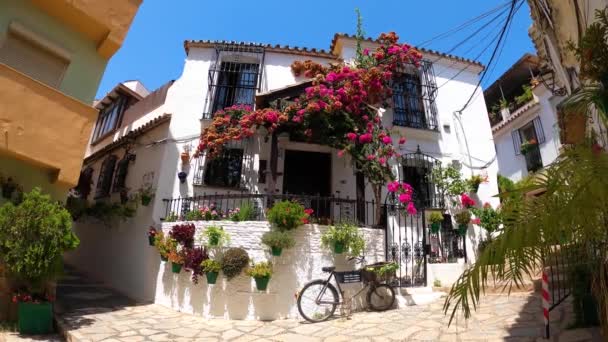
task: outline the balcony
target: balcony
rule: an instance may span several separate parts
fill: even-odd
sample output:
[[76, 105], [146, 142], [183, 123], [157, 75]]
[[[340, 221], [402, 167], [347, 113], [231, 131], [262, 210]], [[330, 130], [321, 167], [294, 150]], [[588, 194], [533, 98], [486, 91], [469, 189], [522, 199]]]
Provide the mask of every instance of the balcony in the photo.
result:
[[94, 108], [43, 84], [11, 68], [4, 64], [0, 63], [0, 127], [1, 138], [0, 147], [0, 152], [6, 153], [31, 164], [48, 170], [52, 182], [58, 182], [69, 185], [75, 185], [78, 179], [84, 153], [97, 113]]
[[71, 29], [82, 34], [94, 42], [99, 54], [105, 58], [110, 58], [121, 46], [133, 19], [142, 1], [143, 0], [113, 0], [99, 1], [77, 0], [60, 0], [56, 1], [40, 0], [31, 0], [32, 3], [41, 10], [63, 23]]

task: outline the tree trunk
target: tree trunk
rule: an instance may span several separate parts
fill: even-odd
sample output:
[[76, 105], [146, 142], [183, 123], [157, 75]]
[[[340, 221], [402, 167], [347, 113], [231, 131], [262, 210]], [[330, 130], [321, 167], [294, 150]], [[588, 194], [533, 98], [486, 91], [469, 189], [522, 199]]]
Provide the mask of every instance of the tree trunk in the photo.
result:
[[380, 227], [382, 220], [382, 184], [378, 184], [372, 183], [372, 187], [374, 195], [375, 209], [375, 225], [376, 227]]

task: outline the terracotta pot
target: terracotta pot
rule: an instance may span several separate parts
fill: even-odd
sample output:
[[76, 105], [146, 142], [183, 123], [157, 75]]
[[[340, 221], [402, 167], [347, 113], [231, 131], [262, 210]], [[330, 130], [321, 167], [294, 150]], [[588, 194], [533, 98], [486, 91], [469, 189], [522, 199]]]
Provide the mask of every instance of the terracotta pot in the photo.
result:
[[187, 164], [185, 163], [189, 163], [190, 159], [190, 156], [188, 152], [182, 152], [180, 156], [181, 158], [182, 163]]

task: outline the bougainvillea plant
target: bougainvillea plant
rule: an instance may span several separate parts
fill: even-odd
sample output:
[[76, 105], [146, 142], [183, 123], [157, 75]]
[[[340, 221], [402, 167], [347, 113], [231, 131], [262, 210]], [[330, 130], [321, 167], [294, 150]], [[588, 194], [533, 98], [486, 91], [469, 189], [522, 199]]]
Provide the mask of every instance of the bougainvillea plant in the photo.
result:
[[394, 194], [399, 202], [404, 206], [406, 206], [406, 210], [408, 214], [413, 215], [417, 215], [417, 210], [414, 205], [412, 201], [413, 191], [412, 187], [407, 183], [396, 181], [388, 183], [387, 188], [388, 192]]
[[[391, 84], [394, 76], [409, 68], [418, 68], [422, 56], [419, 51], [407, 44], [398, 44], [398, 36], [393, 32], [386, 34], [381, 34], [378, 39], [379, 46], [375, 51], [363, 50], [351, 65], [345, 62], [324, 66], [311, 61], [295, 62], [292, 66], [292, 72], [297, 76], [302, 75], [312, 79], [312, 83], [299, 98], [281, 110], [267, 108], [254, 110], [246, 106], [233, 106], [216, 112], [210, 126], [203, 131], [197, 153], [205, 152], [208, 157], [217, 156], [228, 141], [240, 140], [253, 136], [259, 128], [265, 128], [268, 134], [287, 132], [291, 135], [306, 138], [316, 143], [329, 146], [338, 150], [339, 156], [349, 154], [356, 170], [360, 171], [372, 185], [376, 202], [381, 202], [381, 187], [395, 178], [388, 164], [389, 158], [398, 157], [391, 134], [382, 124], [382, 107], [388, 107], [392, 94]], [[398, 143], [403, 144], [406, 139], [400, 138]]]

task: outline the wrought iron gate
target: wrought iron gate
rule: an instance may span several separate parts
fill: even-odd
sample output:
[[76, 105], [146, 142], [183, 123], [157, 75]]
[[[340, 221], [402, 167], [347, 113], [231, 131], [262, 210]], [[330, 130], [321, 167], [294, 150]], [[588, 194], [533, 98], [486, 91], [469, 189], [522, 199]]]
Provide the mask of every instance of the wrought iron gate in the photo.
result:
[[416, 215], [408, 215], [405, 207], [399, 202], [394, 194], [388, 194], [385, 201], [386, 218], [385, 223], [387, 260], [393, 261], [399, 264], [394, 286], [410, 287], [427, 285], [427, 260], [429, 252], [429, 234], [426, 222], [426, 209], [444, 209], [443, 194], [439, 193], [432, 181], [431, 172], [435, 166], [440, 165], [440, 161], [430, 156], [422, 154], [419, 148], [415, 153], [407, 154], [403, 156], [402, 166], [399, 171], [398, 180], [408, 183], [413, 187], [414, 191], [413, 199], [418, 211]]

